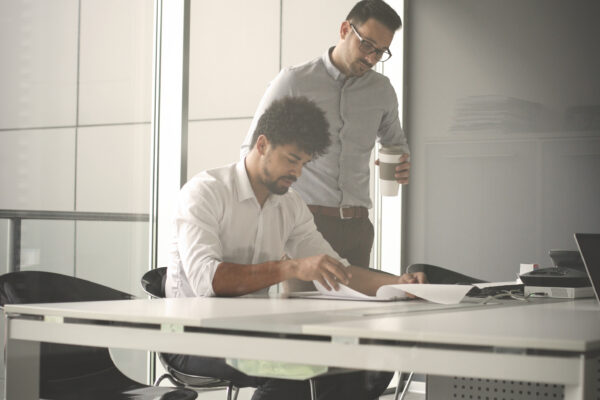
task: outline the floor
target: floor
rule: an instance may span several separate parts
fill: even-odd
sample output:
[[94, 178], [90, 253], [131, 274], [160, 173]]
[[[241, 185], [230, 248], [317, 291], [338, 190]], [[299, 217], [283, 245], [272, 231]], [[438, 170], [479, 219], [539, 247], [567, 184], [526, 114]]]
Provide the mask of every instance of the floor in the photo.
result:
[[[404, 400], [425, 400], [425, 386], [424, 382], [412, 382], [409, 393], [406, 395]], [[204, 391], [199, 393], [198, 400], [226, 400], [226, 392], [223, 390], [213, 390], [211, 391]], [[240, 390], [237, 400], [250, 400], [253, 393], [253, 388], [245, 388]], [[0, 400], [4, 400], [4, 381], [0, 378]], [[393, 393], [379, 397], [379, 400], [393, 400], [394, 396]], [[392, 384], [393, 385], [397, 384], [393, 379]]]
[[[404, 400], [425, 400], [425, 386], [424, 382], [414, 382], [411, 386], [409, 393], [406, 395]], [[199, 393], [198, 400], [226, 400], [226, 394], [224, 390], [216, 390]], [[237, 400], [250, 400], [253, 393], [253, 388], [245, 388], [240, 390]], [[378, 400], [393, 400], [394, 396], [393, 392], [388, 395], [381, 396]]]
[[[199, 393], [197, 400], [226, 400], [226, 394], [224, 390], [215, 390], [213, 391], [207, 391]], [[417, 382], [414, 389], [411, 386], [411, 391], [406, 395], [404, 400], [425, 400], [424, 384], [422, 385], [417, 385], [421, 382]], [[240, 391], [237, 400], [250, 400], [254, 390], [250, 388], [245, 388]], [[381, 396], [378, 400], [393, 400], [394, 396], [392, 392], [392, 394]], [[5, 400], [3, 394], [3, 381], [0, 380], [0, 400]]]

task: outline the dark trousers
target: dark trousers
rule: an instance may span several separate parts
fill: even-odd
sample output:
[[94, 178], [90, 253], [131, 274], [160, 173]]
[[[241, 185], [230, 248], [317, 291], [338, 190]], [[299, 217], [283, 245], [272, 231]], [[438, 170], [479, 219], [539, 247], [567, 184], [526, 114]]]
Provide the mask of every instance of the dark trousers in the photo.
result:
[[[292, 380], [250, 377], [226, 364], [224, 359], [220, 358], [168, 354], [164, 354], [165, 360], [176, 369], [187, 374], [215, 377], [231, 381], [238, 387], [256, 387], [252, 400], [310, 400], [309, 382]], [[326, 375], [314, 379], [318, 400], [372, 400], [377, 398], [387, 387], [394, 373], [369, 371], [354, 371], [354, 372]]]
[[350, 264], [362, 267], [368, 268], [370, 263], [370, 256], [374, 238], [374, 229], [372, 224], [368, 217], [347, 219], [342, 219], [335, 217], [320, 215], [314, 215], [314, 220], [318, 230], [329, 243], [336, 252], [343, 258], [347, 259]]

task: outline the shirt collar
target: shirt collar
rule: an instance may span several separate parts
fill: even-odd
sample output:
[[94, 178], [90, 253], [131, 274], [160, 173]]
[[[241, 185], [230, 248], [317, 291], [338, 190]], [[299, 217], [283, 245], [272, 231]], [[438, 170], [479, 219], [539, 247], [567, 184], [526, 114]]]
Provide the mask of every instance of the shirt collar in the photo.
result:
[[[235, 179], [238, 197], [238, 201], [242, 202], [249, 199], [256, 199], [256, 196], [251, 185], [246, 169], [245, 164], [245, 158], [236, 163], [235, 171], [236, 179]], [[265, 203], [265, 205], [271, 204], [274, 206], [279, 204], [281, 196], [277, 195], [270, 194]]]
[[331, 47], [323, 54], [322, 59], [326, 69], [329, 75], [335, 80], [345, 80], [346, 76], [332, 63], [331, 58], [331, 54], [334, 48], [335, 47]]
[[245, 158], [236, 163], [235, 173], [236, 177], [235, 181], [237, 192], [238, 197], [238, 201], [242, 202], [243, 201], [252, 198], [256, 198], [250, 182], [245, 166]]

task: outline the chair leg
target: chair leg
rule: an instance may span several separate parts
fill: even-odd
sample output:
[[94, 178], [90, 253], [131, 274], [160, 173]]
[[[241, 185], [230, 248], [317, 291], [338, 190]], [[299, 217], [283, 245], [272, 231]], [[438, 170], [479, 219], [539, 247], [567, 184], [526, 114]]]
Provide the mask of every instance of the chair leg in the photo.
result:
[[409, 387], [413, 377], [413, 372], [410, 372], [407, 379], [405, 383], [402, 387], [402, 392], [400, 393], [401, 384], [402, 382], [402, 372], [400, 375], [400, 379], [398, 383], [394, 397], [394, 400], [403, 400], [408, 392]]
[[177, 387], [184, 387], [184, 385], [179, 382], [175, 381], [171, 375], [167, 373], [165, 373], [156, 379], [153, 385], [154, 386], [159, 386], [161, 382], [165, 379], [169, 380], [171, 383], [172, 384]]
[[227, 400], [232, 400], [233, 383], [229, 383], [226, 392], [227, 396]]
[[313, 379], [309, 379], [310, 396], [311, 400], [317, 400], [317, 396], [316, 387], [315, 381]]
[[235, 386], [234, 384], [230, 382], [228, 385], [227, 390], [227, 400], [237, 400], [239, 392], [239, 387]]

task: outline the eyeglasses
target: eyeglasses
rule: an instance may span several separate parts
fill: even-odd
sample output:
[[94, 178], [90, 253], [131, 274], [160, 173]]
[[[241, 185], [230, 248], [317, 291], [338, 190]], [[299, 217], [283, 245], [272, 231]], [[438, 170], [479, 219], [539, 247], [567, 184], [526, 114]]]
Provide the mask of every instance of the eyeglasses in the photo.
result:
[[367, 55], [375, 53], [376, 57], [380, 62], [384, 62], [388, 60], [392, 55], [389, 49], [385, 48], [384, 49], [378, 48], [368, 41], [362, 38], [362, 37], [358, 32], [354, 25], [350, 23], [351, 28], [357, 37], [360, 41], [359, 49]]

